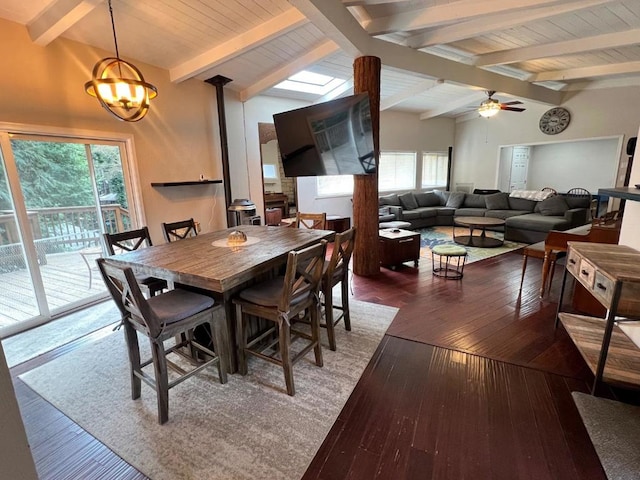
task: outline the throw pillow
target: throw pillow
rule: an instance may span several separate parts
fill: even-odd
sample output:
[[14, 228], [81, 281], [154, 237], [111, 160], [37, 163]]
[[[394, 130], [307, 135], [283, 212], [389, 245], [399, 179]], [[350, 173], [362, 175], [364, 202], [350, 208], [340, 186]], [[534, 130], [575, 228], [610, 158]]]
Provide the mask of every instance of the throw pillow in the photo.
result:
[[486, 205], [487, 209], [492, 210], [509, 210], [508, 194], [504, 192], [500, 193], [491, 194], [486, 196]]
[[415, 198], [419, 207], [428, 207], [437, 206], [441, 205], [440, 197], [436, 193], [432, 192], [419, 192], [414, 194]]
[[379, 205], [382, 206], [386, 205], [399, 206], [401, 205], [397, 194], [389, 194], [391, 195], [387, 195], [379, 197]]
[[486, 196], [478, 194], [466, 194], [464, 197], [463, 207], [470, 208], [486, 208]]
[[413, 193], [409, 191], [408, 193], [402, 194], [398, 196], [403, 209], [408, 210], [413, 210], [418, 208], [418, 205]]
[[464, 192], [451, 192], [448, 198], [446, 205], [446, 207], [456, 208], [460, 208], [464, 202], [465, 194]]
[[541, 214], [547, 216], [556, 216], [563, 215], [569, 208], [565, 200], [562, 196], [552, 196], [542, 201], [539, 205], [539, 209]]

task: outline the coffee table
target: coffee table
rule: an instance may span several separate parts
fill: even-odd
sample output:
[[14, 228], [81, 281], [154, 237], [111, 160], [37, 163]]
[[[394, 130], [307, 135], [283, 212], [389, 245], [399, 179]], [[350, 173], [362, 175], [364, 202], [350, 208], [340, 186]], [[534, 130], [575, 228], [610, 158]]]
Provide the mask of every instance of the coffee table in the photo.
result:
[[[486, 217], [454, 217], [453, 238], [454, 242], [462, 245], [474, 247], [491, 248], [498, 247], [503, 245], [503, 240], [496, 238], [486, 236], [486, 227], [496, 227], [505, 225], [505, 220], [496, 218]], [[465, 226], [469, 227], [469, 235], [455, 236], [455, 225]], [[478, 236], [473, 234], [474, 229], [481, 229], [481, 234]]]
[[379, 231], [379, 251], [381, 264], [395, 270], [396, 266], [400, 265], [405, 262], [414, 261], [414, 267], [418, 267], [420, 255], [420, 233], [401, 229], [384, 229]]

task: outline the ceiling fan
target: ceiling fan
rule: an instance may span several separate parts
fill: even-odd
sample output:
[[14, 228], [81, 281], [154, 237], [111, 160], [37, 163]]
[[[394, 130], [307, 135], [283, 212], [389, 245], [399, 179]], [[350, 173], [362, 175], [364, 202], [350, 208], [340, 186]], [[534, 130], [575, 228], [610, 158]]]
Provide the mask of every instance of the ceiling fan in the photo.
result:
[[522, 102], [517, 100], [509, 102], [502, 103], [498, 100], [491, 97], [497, 92], [493, 91], [486, 91], [488, 98], [482, 102], [478, 108], [478, 112], [481, 116], [485, 117], [489, 117], [493, 116], [498, 113], [498, 111], [502, 110], [520, 112], [527, 110], [525, 108], [517, 107], [513, 107], [512, 105], [524, 104]]

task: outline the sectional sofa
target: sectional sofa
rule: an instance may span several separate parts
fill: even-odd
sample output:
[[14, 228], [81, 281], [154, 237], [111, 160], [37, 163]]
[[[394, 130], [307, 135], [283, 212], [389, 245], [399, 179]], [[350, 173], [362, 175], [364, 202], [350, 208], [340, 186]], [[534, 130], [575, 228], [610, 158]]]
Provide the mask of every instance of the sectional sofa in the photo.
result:
[[555, 195], [540, 201], [517, 197], [504, 192], [485, 195], [435, 190], [431, 191], [418, 191], [386, 195], [379, 197], [379, 221], [405, 221], [410, 223], [412, 229], [441, 225], [453, 225], [455, 216], [484, 216], [505, 219], [504, 236], [505, 240], [529, 243], [534, 243], [544, 240], [549, 230], [565, 230], [586, 224], [590, 221], [590, 198]]

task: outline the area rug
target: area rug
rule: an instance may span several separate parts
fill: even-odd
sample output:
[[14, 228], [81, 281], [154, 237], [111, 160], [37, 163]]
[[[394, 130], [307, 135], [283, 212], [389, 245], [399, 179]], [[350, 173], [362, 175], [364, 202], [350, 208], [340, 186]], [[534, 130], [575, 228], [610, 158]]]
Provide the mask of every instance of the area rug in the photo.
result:
[[110, 324], [115, 324], [121, 316], [114, 302], [109, 300], [65, 316], [24, 332], [2, 340], [2, 344], [9, 367], [12, 367], [70, 342]]
[[338, 350], [333, 352], [323, 347], [324, 367], [314, 366], [312, 353], [294, 366], [295, 397], [285, 394], [282, 368], [257, 359], [250, 359], [248, 376], [230, 375], [227, 385], [219, 384], [214, 371], [204, 371], [170, 390], [169, 422], [158, 426], [155, 393], [143, 384], [141, 400], [131, 401], [127, 356], [122, 330], [56, 359], [19, 377], [37, 392], [128, 462], [153, 480], [212, 479], [296, 479], [301, 477], [336, 419], [396, 313], [396, 308], [351, 301], [352, 332], [346, 332], [341, 323], [336, 330]]
[[[440, 245], [457, 245], [453, 240], [453, 226], [439, 226], [437, 227], [431, 227], [418, 230], [421, 236], [421, 247], [420, 254], [421, 258], [426, 259], [430, 264], [431, 258], [431, 248]], [[468, 254], [466, 261], [467, 264], [479, 261], [518, 249], [527, 244], [505, 240], [503, 246], [492, 248], [466, 247]], [[464, 227], [456, 227], [456, 235], [468, 235], [468, 228]], [[487, 235], [493, 237], [503, 240], [505, 235], [501, 232], [487, 232]], [[475, 236], [480, 233], [474, 232]]]
[[573, 397], [602, 465], [609, 480], [627, 480], [640, 478], [640, 407], [577, 392], [572, 392]]

